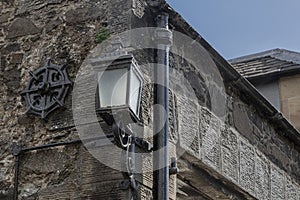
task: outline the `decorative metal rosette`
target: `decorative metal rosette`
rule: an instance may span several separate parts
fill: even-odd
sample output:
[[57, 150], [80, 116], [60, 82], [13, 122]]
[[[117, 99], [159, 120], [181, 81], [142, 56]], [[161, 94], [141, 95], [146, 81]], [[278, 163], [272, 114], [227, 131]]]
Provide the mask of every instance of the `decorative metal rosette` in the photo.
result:
[[49, 58], [44, 66], [34, 71], [35, 72], [29, 71], [31, 78], [25, 89], [21, 94], [24, 98], [26, 102], [27, 109], [26, 113], [34, 114], [40, 116], [44, 119], [53, 111], [64, 106], [65, 99], [72, 82], [70, 81], [67, 73], [65, 67], [63, 67], [53, 64]]

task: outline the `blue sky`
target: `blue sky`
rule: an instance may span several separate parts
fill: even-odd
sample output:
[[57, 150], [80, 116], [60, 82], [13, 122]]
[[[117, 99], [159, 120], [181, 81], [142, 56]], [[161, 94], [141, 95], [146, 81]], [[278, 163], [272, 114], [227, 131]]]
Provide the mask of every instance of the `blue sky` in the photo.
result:
[[167, 0], [167, 2], [191, 24], [224, 58], [228, 59], [275, 48], [282, 48], [300, 52], [300, 0], [211, 0]]

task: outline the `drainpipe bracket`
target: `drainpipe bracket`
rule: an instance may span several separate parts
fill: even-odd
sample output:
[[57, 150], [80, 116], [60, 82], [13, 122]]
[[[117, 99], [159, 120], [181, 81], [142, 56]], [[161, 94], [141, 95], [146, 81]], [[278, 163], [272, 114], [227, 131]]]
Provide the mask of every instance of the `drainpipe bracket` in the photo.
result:
[[22, 147], [16, 143], [13, 143], [12, 146], [12, 154], [15, 156], [19, 156], [20, 155], [22, 151]]
[[165, 28], [158, 28], [155, 30], [154, 39], [157, 44], [160, 44], [170, 46], [172, 45], [173, 38], [172, 33], [171, 31]]

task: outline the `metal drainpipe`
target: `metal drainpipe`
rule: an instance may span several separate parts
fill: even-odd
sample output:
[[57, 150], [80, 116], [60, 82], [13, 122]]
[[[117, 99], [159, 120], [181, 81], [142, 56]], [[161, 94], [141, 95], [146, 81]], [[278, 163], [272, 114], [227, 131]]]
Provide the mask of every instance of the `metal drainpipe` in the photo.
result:
[[[169, 182], [169, 172], [168, 149], [168, 118], [169, 84], [169, 48], [171, 44], [172, 38], [172, 33], [168, 29], [168, 15], [164, 13], [157, 15], [156, 22], [158, 27], [155, 34], [155, 39], [157, 43], [157, 47], [156, 54], [157, 58], [156, 63], [157, 63], [154, 70], [154, 82], [156, 83], [154, 86], [154, 105], [155, 105], [153, 113], [154, 117], [153, 126], [153, 165], [154, 169], [158, 169], [153, 172], [153, 196], [154, 200], [168, 200]], [[162, 108], [164, 108], [164, 113], [162, 113]]]

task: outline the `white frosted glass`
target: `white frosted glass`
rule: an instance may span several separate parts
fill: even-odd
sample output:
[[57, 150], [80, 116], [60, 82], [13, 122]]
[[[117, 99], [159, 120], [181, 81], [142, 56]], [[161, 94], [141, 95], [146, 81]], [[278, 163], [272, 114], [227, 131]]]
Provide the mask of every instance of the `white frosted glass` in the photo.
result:
[[125, 105], [126, 103], [126, 99], [127, 79], [127, 69], [115, 69], [113, 70], [108, 70], [103, 73], [101, 77], [99, 77], [99, 87], [100, 103], [100, 107], [103, 108], [107, 107]]
[[140, 97], [141, 81], [133, 71], [131, 69], [131, 73], [130, 90], [130, 101], [129, 105], [130, 107], [134, 112], [138, 117], [138, 109], [140, 99], [138, 98]]

